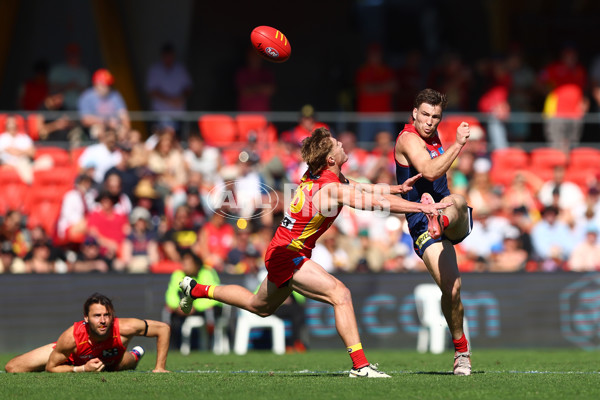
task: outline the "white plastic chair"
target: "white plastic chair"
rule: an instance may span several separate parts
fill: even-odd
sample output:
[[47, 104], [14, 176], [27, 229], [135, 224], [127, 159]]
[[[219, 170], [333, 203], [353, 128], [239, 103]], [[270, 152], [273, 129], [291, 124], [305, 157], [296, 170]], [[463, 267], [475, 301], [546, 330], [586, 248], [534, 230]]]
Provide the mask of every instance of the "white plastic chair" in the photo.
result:
[[[441, 308], [441, 291], [437, 284], [420, 284], [415, 287], [414, 291], [415, 303], [420, 324], [417, 341], [417, 351], [425, 354], [428, 350], [432, 353], [437, 354], [444, 352], [448, 335], [448, 326]], [[466, 337], [469, 341], [468, 325], [465, 317], [463, 320], [463, 329]]]
[[230, 353], [230, 344], [229, 337], [227, 331], [229, 327], [231, 315], [231, 306], [223, 303], [221, 316], [216, 320], [215, 324], [214, 337], [213, 352], [218, 355]]
[[[180, 352], [184, 355], [189, 355], [191, 348], [191, 338], [192, 330], [196, 328], [200, 328], [201, 342], [204, 350], [208, 349], [208, 333], [206, 329], [206, 322], [205, 318], [201, 316], [192, 315], [187, 317], [182, 325], [181, 330], [182, 342], [181, 340]], [[215, 321], [213, 341], [213, 352], [216, 354], [229, 354], [230, 348], [229, 338], [227, 334], [227, 330], [229, 326], [231, 311], [231, 306], [227, 305], [223, 305], [222, 314]]]
[[[189, 355], [191, 348], [191, 336], [193, 328], [203, 328], [206, 323], [205, 319], [201, 316], [192, 315], [187, 317], [181, 327], [181, 341], [180, 352], [184, 355]], [[207, 346], [208, 336], [206, 329], [200, 329], [202, 347]]]
[[251, 328], [270, 328], [272, 331], [272, 349], [275, 354], [285, 354], [285, 326], [283, 320], [273, 315], [263, 318], [258, 316], [245, 310], [239, 310], [237, 320], [235, 337], [234, 342], [234, 352], [239, 355], [243, 355], [247, 353]]

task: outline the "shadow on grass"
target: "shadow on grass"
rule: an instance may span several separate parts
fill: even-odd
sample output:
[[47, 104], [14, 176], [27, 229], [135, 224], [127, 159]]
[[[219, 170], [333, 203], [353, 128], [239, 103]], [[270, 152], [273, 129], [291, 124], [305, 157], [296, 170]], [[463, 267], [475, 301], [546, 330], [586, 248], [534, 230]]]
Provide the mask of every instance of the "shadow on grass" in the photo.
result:
[[[418, 371], [416, 372], [405, 372], [406, 374], [425, 375], [454, 375], [453, 372], [449, 371]], [[472, 375], [477, 374], [483, 374], [486, 372], [484, 371], [472, 371], [471, 373]]]

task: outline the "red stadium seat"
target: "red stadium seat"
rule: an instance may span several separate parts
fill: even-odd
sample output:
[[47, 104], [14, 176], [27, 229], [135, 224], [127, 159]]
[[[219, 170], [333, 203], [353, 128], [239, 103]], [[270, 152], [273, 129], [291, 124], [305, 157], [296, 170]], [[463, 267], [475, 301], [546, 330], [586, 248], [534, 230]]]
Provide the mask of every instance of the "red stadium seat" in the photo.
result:
[[558, 149], [549, 147], [542, 147], [531, 150], [530, 155], [530, 165], [533, 172], [540, 169], [552, 169], [557, 166], [562, 166], [566, 167], [568, 163], [568, 158], [566, 154], [562, 151]]
[[572, 182], [576, 184], [580, 187], [584, 194], [588, 194], [587, 193], [590, 187], [594, 185], [597, 181], [600, 174], [600, 165], [596, 164], [597, 165], [590, 165], [587, 167], [582, 167], [578, 166], [570, 167], [565, 171], [565, 181]]
[[493, 165], [490, 171], [490, 178], [491, 182], [495, 185], [500, 185], [506, 188], [512, 185], [512, 183], [519, 170], [515, 169], [500, 167]]
[[0, 214], [4, 214], [9, 210], [17, 210], [22, 211], [24, 208], [24, 200], [26, 197], [29, 187], [28, 185], [24, 183], [14, 168], [9, 166], [0, 166], [0, 188], [2, 188], [2, 195], [0, 195]]
[[233, 117], [225, 114], [207, 114], [200, 117], [198, 121], [200, 133], [207, 144], [219, 147], [225, 147], [237, 143], [238, 139], [238, 133], [237, 126]]
[[585, 147], [579, 147], [571, 150], [569, 154], [569, 169], [574, 168], [580, 168], [584, 169], [592, 167], [600, 168], [600, 150], [595, 148]]
[[257, 142], [263, 144], [276, 142], [277, 138], [277, 132], [275, 126], [269, 123], [264, 115], [260, 114], [238, 114], [235, 119], [238, 129], [240, 142], [247, 142], [250, 134], [252, 131], [256, 136]]
[[36, 141], [39, 140], [39, 129], [41, 121], [43, 121], [43, 117], [39, 114], [29, 114], [27, 117], [27, 131], [32, 140]]
[[[477, 127], [483, 129], [479, 121], [475, 118], [470, 116], [458, 115], [450, 115], [444, 117], [438, 126], [438, 132], [439, 136], [444, 148], [448, 147], [456, 141], [456, 131], [460, 123], [464, 121], [468, 123], [470, 127]], [[485, 140], [485, 135], [478, 139], [476, 140]]]
[[491, 156], [492, 168], [502, 168], [514, 170], [527, 168], [529, 164], [529, 157], [528, 153], [524, 150], [520, 148], [505, 148], [503, 149], [499, 149], [492, 151]]
[[51, 146], [49, 147], [40, 147], [36, 148], [35, 158], [37, 159], [45, 155], [52, 157], [54, 167], [63, 167], [72, 165], [70, 152], [65, 149], [58, 147]]
[[30, 214], [36, 211], [36, 208], [42, 204], [50, 203], [51, 204], [60, 206], [62, 203], [62, 201], [65, 191], [49, 190], [48, 187], [42, 186], [37, 186], [33, 185], [28, 191], [26, 196], [24, 200], [24, 209], [25, 213]]
[[36, 226], [42, 226], [50, 237], [54, 237], [56, 232], [56, 225], [59, 217], [64, 191], [47, 190], [48, 188], [41, 186], [32, 186], [28, 192], [25, 201], [25, 209], [24, 211], [27, 215], [27, 227], [31, 229]]
[[238, 162], [239, 158], [240, 151], [241, 150], [237, 149], [232, 148], [234, 149], [223, 149], [221, 152], [222, 157], [225, 165], [234, 165]]
[[50, 201], [45, 201], [37, 203], [29, 212], [27, 219], [27, 227], [31, 229], [37, 226], [41, 226], [51, 239], [56, 236], [56, 228], [59, 216], [60, 216], [61, 204]]
[[78, 163], [79, 159], [84, 151], [85, 151], [86, 147], [77, 147], [79, 148], [74, 148], [70, 150], [71, 160], [73, 165], [78, 166]]
[[32, 188], [42, 188], [47, 191], [56, 191], [62, 194], [69, 190], [73, 187], [76, 175], [74, 169], [69, 166], [64, 167], [56, 167], [45, 170], [35, 170]]

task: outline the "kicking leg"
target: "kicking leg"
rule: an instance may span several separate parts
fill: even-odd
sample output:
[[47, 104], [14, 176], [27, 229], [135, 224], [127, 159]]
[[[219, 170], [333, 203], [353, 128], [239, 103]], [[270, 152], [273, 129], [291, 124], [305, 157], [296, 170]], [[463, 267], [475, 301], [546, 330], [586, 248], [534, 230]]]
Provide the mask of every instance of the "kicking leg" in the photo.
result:
[[445, 226], [444, 231], [444, 235], [451, 240], [459, 240], [465, 237], [471, 228], [470, 227], [469, 219], [470, 217], [468, 205], [464, 197], [457, 194], [452, 194], [441, 201], [451, 203], [454, 205], [442, 210], [443, 217], [445, 217], [443, 222]]
[[377, 366], [369, 364], [362, 348], [352, 302], [350, 290], [339, 280], [327, 272], [318, 264], [310, 260], [303, 264], [302, 268], [295, 272], [291, 282], [292, 289], [311, 299], [333, 305], [337, 331], [349, 352], [354, 365], [350, 373], [350, 377], [368, 377], [377, 378], [390, 376], [377, 370]]
[[39, 372], [44, 371], [50, 355], [55, 347], [55, 343], [51, 343], [44, 346], [42, 346], [12, 359], [6, 364], [5, 368], [6, 372], [11, 373], [34, 372]]

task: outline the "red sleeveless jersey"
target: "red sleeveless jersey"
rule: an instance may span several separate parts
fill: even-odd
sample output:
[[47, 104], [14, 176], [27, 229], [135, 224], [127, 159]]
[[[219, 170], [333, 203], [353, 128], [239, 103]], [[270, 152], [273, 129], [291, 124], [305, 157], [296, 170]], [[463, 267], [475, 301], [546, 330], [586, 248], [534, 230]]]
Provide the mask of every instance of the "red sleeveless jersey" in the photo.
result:
[[309, 258], [317, 240], [329, 227], [341, 211], [342, 205], [336, 210], [332, 210], [332, 215], [326, 216], [316, 209], [312, 200], [317, 191], [327, 184], [334, 182], [340, 183], [339, 177], [331, 171], [324, 170], [318, 175], [313, 175], [308, 171], [304, 174], [287, 211], [271, 242], [267, 251], [267, 255], [271, 253], [277, 248], [284, 248]]
[[87, 323], [84, 321], [74, 322], [73, 334], [76, 345], [76, 351], [70, 355], [69, 360], [71, 364], [76, 366], [83, 365], [92, 358], [100, 358], [108, 370], [117, 366], [126, 351], [126, 347], [122, 344], [119, 326], [119, 322], [118, 318], [114, 318], [112, 334], [108, 339], [100, 342], [93, 342], [89, 337]]

